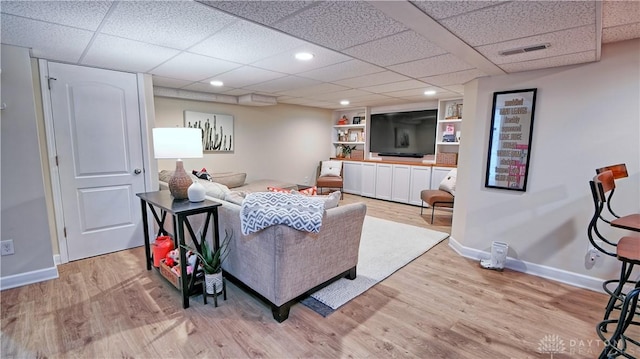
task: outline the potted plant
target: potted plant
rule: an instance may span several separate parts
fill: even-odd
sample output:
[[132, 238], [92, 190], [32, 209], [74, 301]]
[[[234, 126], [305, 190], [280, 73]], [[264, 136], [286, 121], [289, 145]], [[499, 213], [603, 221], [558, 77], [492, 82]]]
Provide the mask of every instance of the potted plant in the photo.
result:
[[222, 263], [230, 251], [228, 244], [232, 236], [232, 232], [225, 231], [225, 236], [218, 249], [214, 250], [209, 245], [207, 241], [203, 239], [201, 246], [201, 252], [195, 251], [194, 252], [200, 260], [200, 266], [204, 272], [205, 282], [205, 286], [207, 294], [214, 294], [214, 284], [216, 293], [220, 293], [223, 289], [222, 282]]
[[344, 147], [343, 145], [343, 157], [346, 158], [350, 158], [351, 152], [351, 151], [355, 149], [356, 148], [355, 144], [354, 146], [345, 145]]

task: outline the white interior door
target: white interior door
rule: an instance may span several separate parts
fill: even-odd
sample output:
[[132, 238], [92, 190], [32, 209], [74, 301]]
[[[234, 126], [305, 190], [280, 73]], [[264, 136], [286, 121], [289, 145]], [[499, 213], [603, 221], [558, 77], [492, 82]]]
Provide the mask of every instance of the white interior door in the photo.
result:
[[48, 67], [52, 115], [59, 171], [59, 179], [66, 237], [66, 246], [69, 260], [75, 260], [143, 245], [143, 238], [139, 199], [134, 194], [144, 191], [144, 185], [140, 111], [138, 105], [138, 92], [135, 74], [48, 62]]

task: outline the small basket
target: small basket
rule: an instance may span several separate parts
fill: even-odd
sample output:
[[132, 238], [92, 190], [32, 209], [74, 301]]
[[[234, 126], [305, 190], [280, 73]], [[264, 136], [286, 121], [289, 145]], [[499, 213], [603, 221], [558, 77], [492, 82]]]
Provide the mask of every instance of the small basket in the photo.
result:
[[457, 163], [457, 153], [438, 153], [436, 156], [436, 164], [456, 165]]
[[181, 287], [181, 283], [180, 276], [179, 276], [174, 272], [173, 272], [169, 266], [165, 264], [165, 259], [161, 259], [159, 268], [161, 275], [177, 288], [180, 289]]
[[350, 158], [356, 160], [364, 160], [364, 150], [354, 150], [356, 149], [352, 150], [350, 154]]

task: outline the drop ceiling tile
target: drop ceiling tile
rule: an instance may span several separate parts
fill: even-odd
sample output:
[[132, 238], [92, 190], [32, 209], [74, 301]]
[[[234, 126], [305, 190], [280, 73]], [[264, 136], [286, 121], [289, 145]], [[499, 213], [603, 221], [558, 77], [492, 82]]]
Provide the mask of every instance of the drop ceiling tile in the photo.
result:
[[596, 61], [596, 55], [595, 51], [589, 51], [555, 57], [522, 62], [499, 65], [502, 69], [509, 73], [556, 67], [570, 65], [574, 65], [582, 63], [592, 62]]
[[411, 62], [387, 67], [390, 69], [414, 78], [424, 77], [446, 73], [470, 69], [473, 67], [451, 54], [445, 54], [426, 59]]
[[235, 63], [190, 53], [180, 53], [180, 54], [152, 70], [151, 73], [165, 77], [178, 78], [194, 81], [200, 81], [214, 76], [221, 73], [240, 67], [240, 65]]
[[368, 91], [374, 93], [383, 93], [407, 90], [424, 89], [430, 86], [429, 85], [417, 80], [412, 80], [390, 83], [374, 86], [362, 87], [363, 90]]
[[200, 82], [196, 82], [191, 84], [184, 87], [183, 89], [188, 90], [200, 92], [220, 94], [226, 94], [226, 92], [233, 89], [233, 88], [226, 86], [219, 87], [215, 87], [207, 83]]
[[434, 97], [432, 96], [430, 97], [424, 94], [428, 87], [424, 85], [424, 87], [416, 89], [412, 89], [397, 91], [392, 91], [383, 93], [387, 96], [392, 97], [405, 97], [409, 98], [409, 97], [413, 98], [417, 97], [422, 98], [426, 100], [431, 99]]
[[194, 82], [192, 81], [188, 81], [153, 75], [152, 78], [153, 86], [172, 88], [181, 88], [190, 84]]
[[438, 20], [474, 11], [483, 8], [496, 5], [510, 0], [484, 1], [410, 1], [416, 6], [422, 10], [431, 17]]
[[5, 13], [42, 21], [84, 29], [95, 31], [101, 23], [104, 17], [107, 13], [112, 3], [111, 1], [5, 1], [3, 0], [1, 4], [1, 11]]
[[604, 1], [602, 5], [602, 19], [604, 28], [614, 27], [622, 25], [637, 24], [640, 22], [640, 1]]
[[[312, 44], [307, 44], [253, 63], [252, 66], [254, 66], [270, 70], [291, 74], [296, 74], [328, 66], [334, 64], [351, 60], [350, 57], [328, 49]], [[302, 61], [295, 59], [294, 55], [299, 52], [306, 52], [314, 54], [314, 58], [309, 61]]]
[[[179, 53], [179, 51], [174, 49], [148, 44], [107, 35], [98, 35], [81, 61], [82, 64], [111, 69], [132, 72], [146, 72]], [[178, 76], [166, 76], [176, 78]]]
[[355, 89], [350, 89], [348, 90], [335, 92], [316, 95], [317, 96], [313, 96], [319, 100], [322, 100], [330, 102], [337, 102], [344, 99], [356, 98], [366, 96], [371, 94], [368, 92]]
[[252, 91], [251, 90], [243, 89], [233, 89], [229, 90], [222, 93], [226, 95], [236, 96], [240, 96], [252, 93]]
[[307, 6], [313, 4], [313, 1], [301, 1], [297, 0], [295, 1], [198, 1], [204, 4], [224, 11], [231, 14], [263, 24], [272, 24], [291, 14], [296, 12]]
[[355, 97], [351, 97], [350, 100], [352, 103], [357, 102], [369, 101], [388, 100], [391, 98], [385, 94], [369, 94], [367, 95]]
[[357, 60], [348, 61], [332, 65], [322, 68], [301, 73], [298, 75], [305, 77], [328, 82], [375, 73], [384, 71], [384, 69], [374, 65], [369, 64], [365, 62]]
[[[596, 35], [592, 25], [581, 27], [514, 40], [478, 47], [475, 49], [495, 64], [500, 64], [525, 61], [548, 57], [554, 57], [562, 55], [587, 51], [596, 49]], [[521, 48], [545, 43], [549, 43], [550, 47], [543, 50], [529, 52], [505, 56], [500, 55], [499, 52], [505, 50]]]
[[[449, 92], [454, 94], [456, 95], [463, 94], [464, 92], [464, 85], [447, 85], [442, 87], [444, 88], [444, 89], [449, 91]], [[445, 98], [443, 94], [440, 98]]]
[[182, 50], [186, 49], [233, 22], [238, 21], [234, 17], [214, 10], [197, 2], [185, 1], [157, 1], [152, 4], [147, 1], [120, 1], [110, 15], [101, 30], [103, 33]]
[[381, 66], [385, 66], [408, 62], [437, 55], [444, 54], [446, 51], [431, 42], [427, 39], [415, 32], [410, 30], [360, 45], [355, 46], [344, 50], [344, 53], [348, 54], [356, 58]]
[[308, 8], [274, 25], [278, 29], [295, 36], [332, 49], [340, 50], [407, 30], [405, 26], [396, 21], [366, 2], [360, 1], [327, 1]]
[[240, 88], [287, 76], [285, 74], [266, 70], [250, 66], [242, 66], [224, 73], [219, 74], [202, 82], [208, 82], [214, 80], [219, 80], [223, 82], [226, 87]]
[[285, 76], [287, 77], [280, 78], [273, 80], [268, 81], [258, 84], [254, 85], [246, 86], [247, 89], [254, 91], [258, 91], [268, 93], [277, 93], [307, 86], [312, 86], [320, 83], [320, 81], [294, 76]]
[[254, 62], [304, 45], [304, 42], [291, 36], [248, 22], [238, 22], [229, 26], [193, 47], [188, 51], [221, 59], [249, 64]]
[[[2, 14], [0, 19], [1, 31], [0, 36], [3, 44], [32, 48], [32, 55], [35, 57], [67, 62], [77, 63], [86, 47], [89, 43], [92, 36], [92, 32], [66, 26], [52, 24], [10, 15]], [[59, 41], [63, 39], [66, 41]]]
[[555, 31], [595, 24], [595, 1], [514, 1], [491, 7], [457, 17], [441, 20], [440, 23], [464, 41], [474, 47], [489, 44]]
[[321, 94], [332, 92], [343, 91], [347, 90], [349, 88], [329, 83], [322, 83], [320, 84], [306, 87], [287, 91], [282, 91], [278, 94], [282, 95], [302, 97], [314, 97]]
[[355, 88], [358, 87], [363, 87], [372, 86], [395, 82], [405, 81], [410, 79], [410, 78], [391, 71], [384, 71], [375, 73], [362, 76], [354, 77], [336, 81], [332, 82], [343, 86]]
[[450, 85], [457, 84], [463, 84], [476, 78], [483, 77], [487, 76], [487, 74], [477, 69], [471, 69], [439, 75], [431, 76], [420, 78], [420, 80], [433, 85], [440, 86]]
[[635, 24], [625, 25], [623, 26], [611, 27], [603, 29], [602, 40], [603, 43], [608, 43], [638, 38], [640, 38], [640, 22]]

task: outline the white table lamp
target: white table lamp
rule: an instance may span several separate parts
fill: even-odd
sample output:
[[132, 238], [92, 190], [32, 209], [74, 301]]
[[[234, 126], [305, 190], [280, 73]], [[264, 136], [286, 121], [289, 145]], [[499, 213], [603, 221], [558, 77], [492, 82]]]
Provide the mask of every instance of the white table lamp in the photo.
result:
[[193, 202], [199, 202], [204, 200], [205, 191], [203, 186], [197, 182], [193, 182], [184, 169], [182, 158], [199, 158], [203, 157], [202, 137], [202, 130], [195, 128], [153, 128], [153, 142], [155, 159], [177, 159], [176, 164], [176, 168], [168, 183], [171, 194], [175, 199], [180, 200], [188, 198]]

